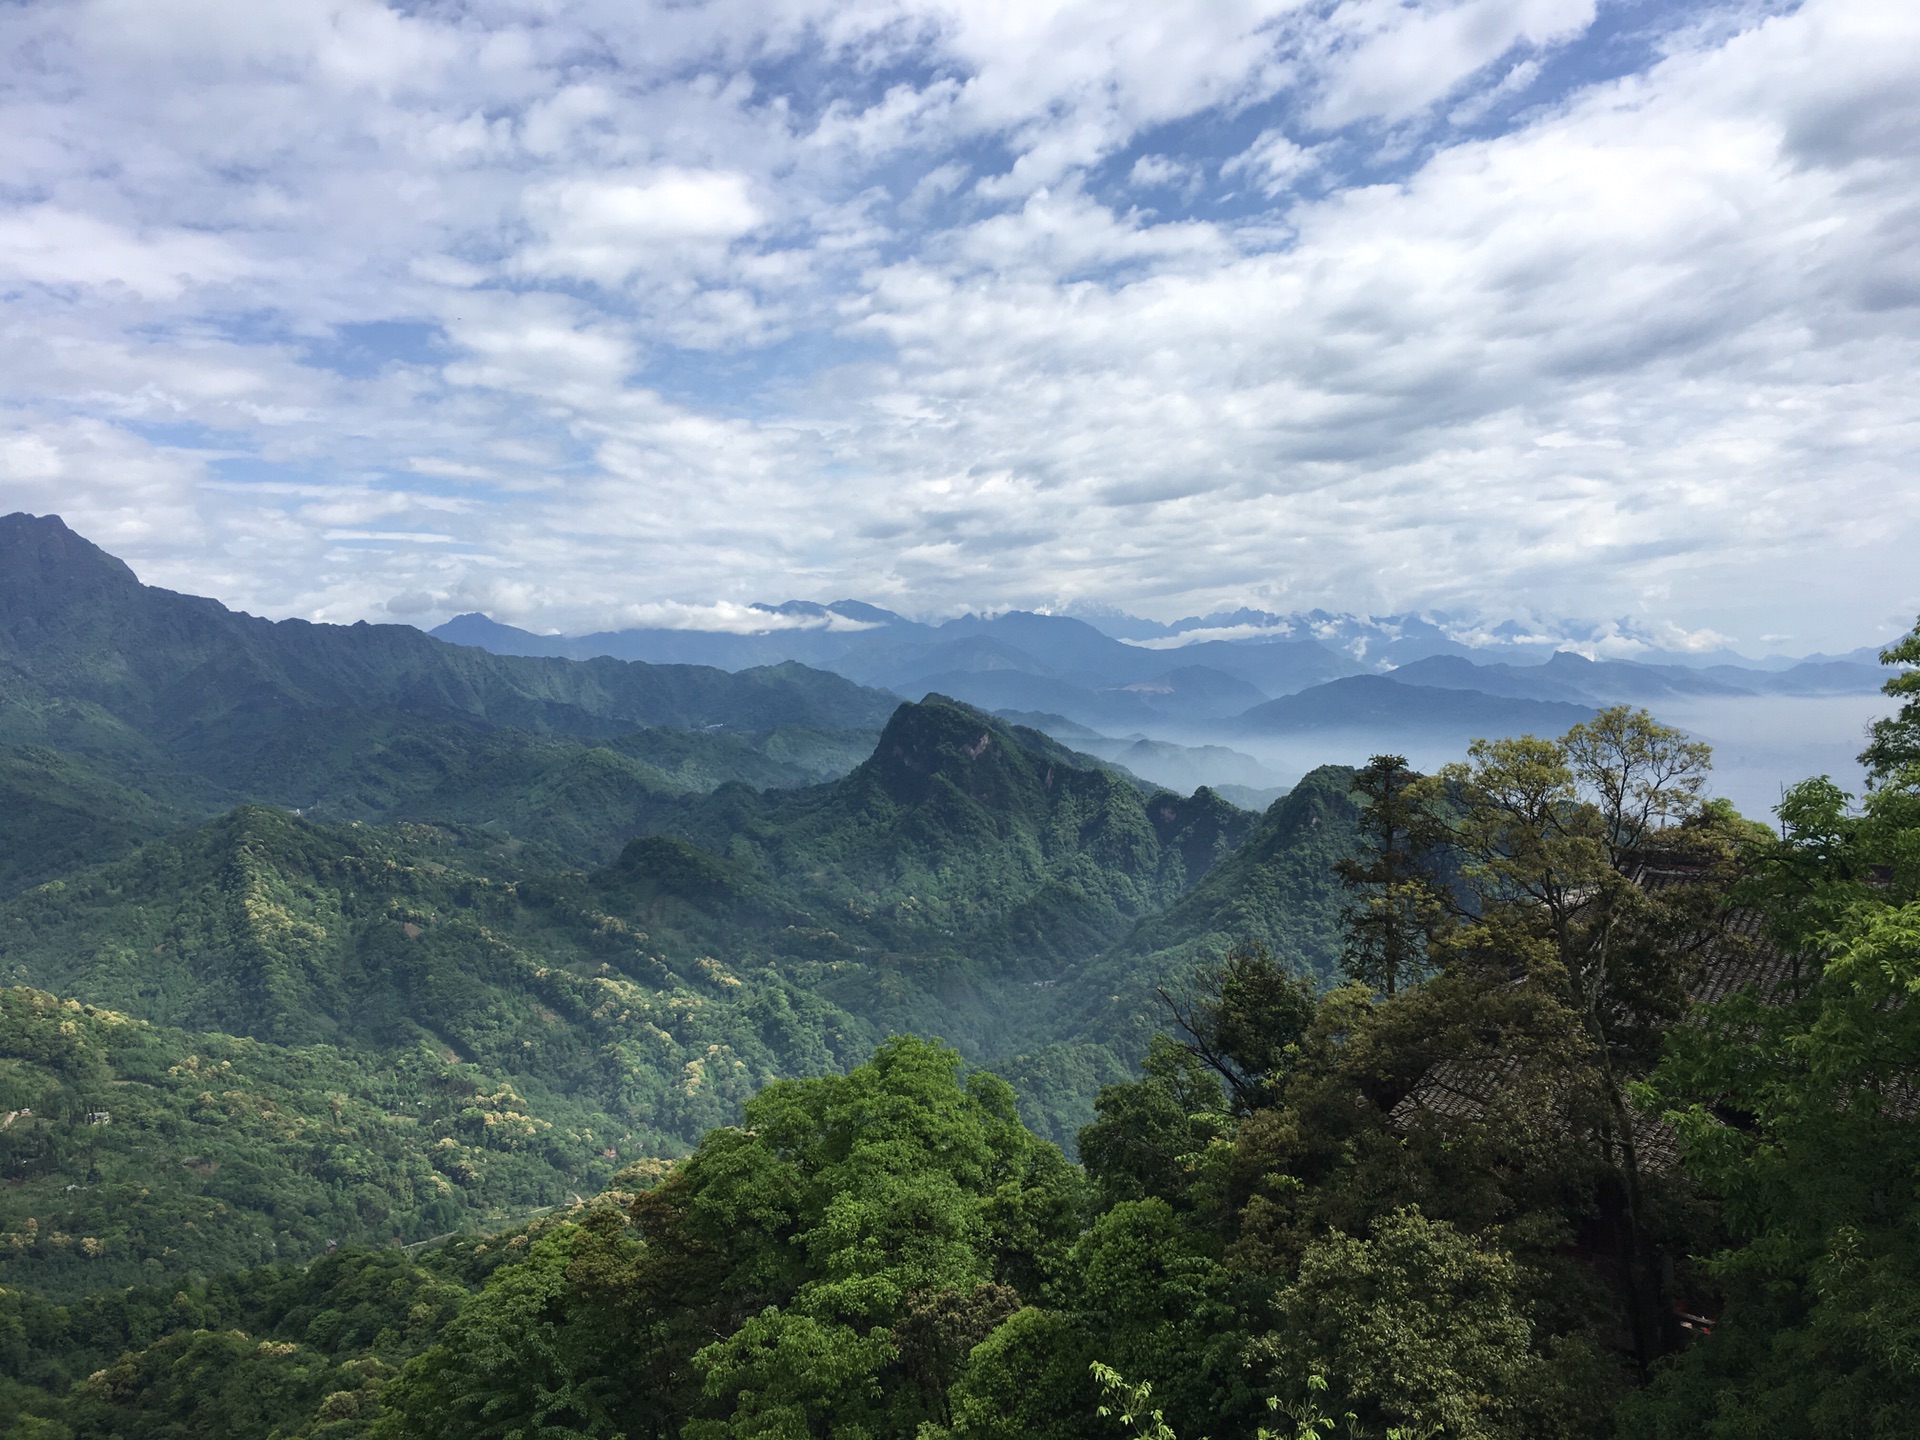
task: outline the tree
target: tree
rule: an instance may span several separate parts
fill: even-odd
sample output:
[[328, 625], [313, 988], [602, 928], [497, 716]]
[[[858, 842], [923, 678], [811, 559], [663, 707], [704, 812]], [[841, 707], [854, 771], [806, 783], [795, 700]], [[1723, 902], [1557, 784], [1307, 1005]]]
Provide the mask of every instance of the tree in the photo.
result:
[[960, 1077], [958, 1055], [939, 1044], [897, 1037], [848, 1074], [773, 1083], [746, 1105], [743, 1126], [717, 1130], [625, 1214], [604, 1209], [537, 1241], [527, 1261], [498, 1272], [434, 1348], [410, 1364], [397, 1384], [393, 1434], [591, 1434], [722, 1439], [858, 1430], [872, 1437], [912, 1437], [921, 1423], [946, 1423], [948, 1389], [979, 1335], [1020, 1303], [1072, 1238], [1081, 1212], [1079, 1183], [1061, 1155], [1021, 1126], [1010, 1087], [987, 1073]]
[[1425, 862], [1435, 827], [1426, 788], [1403, 756], [1378, 754], [1353, 775], [1352, 789], [1363, 801], [1359, 821], [1362, 855], [1340, 859], [1335, 870], [1354, 896], [1341, 914], [1345, 943], [1341, 963], [1343, 974], [1389, 996], [1426, 972], [1429, 936], [1441, 918], [1441, 900]]
[[1140, 1080], [1102, 1088], [1095, 1103], [1096, 1119], [1079, 1132], [1079, 1153], [1087, 1173], [1107, 1205], [1154, 1196], [1184, 1206], [1210, 1146], [1232, 1132], [1224, 1093], [1217, 1073], [1187, 1048], [1165, 1036], [1153, 1037]]
[[1879, 653], [1881, 664], [1904, 667], [1884, 683], [1883, 692], [1902, 701], [1901, 709], [1893, 716], [1877, 720], [1871, 725], [1869, 745], [1859, 758], [1868, 771], [1871, 784], [1878, 788], [1920, 765], [1920, 621], [1912, 631]]
[[[1283, 1391], [1323, 1376], [1327, 1393], [1369, 1433], [1388, 1428], [1458, 1440], [1533, 1440], [1579, 1432], [1596, 1407], [1592, 1358], [1577, 1345], [1544, 1352], [1526, 1313], [1523, 1272], [1512, 1258], [1412, 1209], [1399, 1209], [1373, 1223], [1365, 1239], [1334, 1232], [1308, 1246], [1296, 1277], [1279, 1299], [1279, 1325], [1254, 1351]], [[1294, 1400], [1318, 1403], [1310, 1391]]]
[[1314, 985], [1308, 977], [1293, 974], [1259, 942], [1236, 945], [1219, 964], [1200, 971], [1190, 992], [1182, 996], [1161, 988], [1157, 993], [1183, 1034], [1185, 1047], [1225, 1082], [1237, 1113], [1245, 1113], [1260, 1104], [1289, 1070], [1298, 1052], [1298, 1043], [1313, 1020], [1317, 1004]]
[[[1494, 967], [1554, 998], [1577, 1023], [1583, 1042], [1564, 1055], [1559, 1104], [1567, 1125], [1590, 1136], [1599, 1170], [1617, 1186], [1619, 1267], [1638, 1360], [1644, 1368], [1661, 1350], [1660, 1278], [1650, 1249], [1645, 1168], [1639, 1150], [1644, 1123], [1627, 1090], [1654, 1063], [1662, 1037], [1684, 1010], [1686, 971], [1714, 929], [1730, 849], [1700, 797], [1711, 757], [1708, 748], [1639, 709], [1610, 708], [1556, 742], [1532, 737], [1474, 742], [1467, 763], [1440, 772], [1460, 809], [1451, 840], [1461, 854], [1472, 916], [1449, 940], [1449, 965]], [[1633, 872], [1657, 850], [1684, 851], [1697, 864], [1695, 883], [1658, 891], [1639, 884]]]
[[483, 1291], [451, 1320], [440, 1342], [411, 1362], [383, 1396], [384, 1409], [376, 1434], [422, 1440], [460, 1440], [480, 1434], [543, 1440], [586, 1440], [615, 1428], [603, 1378], [616, 1359], [589, 1328], [574, 1324], [568, 1271], [584, 1232], [565, 1225], [529, 1245], [525, 1261], [498, 1270]]

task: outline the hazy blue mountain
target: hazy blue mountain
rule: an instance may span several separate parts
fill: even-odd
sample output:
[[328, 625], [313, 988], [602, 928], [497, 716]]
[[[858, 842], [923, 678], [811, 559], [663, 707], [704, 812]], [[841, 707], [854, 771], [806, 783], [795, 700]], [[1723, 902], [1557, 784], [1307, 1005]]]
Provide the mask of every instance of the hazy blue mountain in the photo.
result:
[[896, 686], [900, 693], [914, 699], [929, 693], [946, 693], [983, 709], [1050, 712], [1103, 731], [1157, 730], [1203, 726], [1234, 716], [1266, 697], [1260, 691], [1231, 676], [1201, 667], [1190, 667], [1126, 685], [1093, 689], [1063, 679], [1009, 668], [929, 674]]
[[1115, 640], [1085, 622], [1068, 616], [1012, 611], [989, 618], [967, 615], [945, 623], [938, 630], [943, 638], [962, 639], [981, 634], [1013, 647], [1038, 660], [1049, 673], [1095, 683], [1126, 684], [1167, 668], [1167, 661], [1151, 652]]
[[1366, 667], [1312, 639], [1264, 637], [1233, 641], [1209, 640], [1156, 651], [1168, 664], [1204, 666], [1236, 677], [1271, 697], [1292, 693], [1315, 684], [1363, 672]]
[[1810, 658], [1785, 668], [1771, 671], [1729, 666], [1710, 667], [1700, 672], [1729, 685], [1756, 693], [1786, 695], [1846, 694], [1862, 695], [1879, 693], [1888, 673], [1876, 660]]
[[1077, 748], [1111, 761], [1152, 782], [1183, 793], [1205, 784], [1238, 804], [1245, 804], [1230, 791], [1266, 792], [1252, 808], [1263, 809], [1282, 790], [1269, 767], [1253, 757], [1221, 745], [1184, 746], [1147, 737], [1133, 739], [1080, 743]]
[[1123, 743], [1093, 728], [1053, 712], [1008, 710], [994, 711], [998, 718], [1010, 724], [1036, 730], [1074, 749], [1092, 753], [1082, 742]]
[[1473, 689], [1500, 696], [1604, 705], [1617, 703], [1650, 704], [1677, 698], [1778, 694], [1864, 694], [1876, 692], [1885, 675], [1881, 670], [1847, 661], [1808, 662], [1777, 671], [1727, 665], [1696, 668], [1632, 661], [1594, 661], [1569, 651], [1559, 651], [1540, 664], [1519, 665], [1495, 661], [1474, 662], [1458, 656], [1436, 656], [1402, 665], [1386, 674], [1401, 683], [1452, 689]]
[[[1163, 651], [1125, 643], [1076, 617], [1015, 611], [988, 617], [967, 615], [935, 625], [913, 622], [886, 610], [852, 601], [837, 601], [828, 606], [799, 602], [763, 606], [771, 628], [754, 634], [637, 628], [572, 637], [539, 636], [472, 614], [455, 617], [431, 632], [439, 638], [504, 654], [585, 657], [604, 656], [659, 663], [698, 663], [734, 670], [791, 659], [903, 694], [924, 694], [938, 679], [974, 671], [1009, 670], [1045, 676], [1092, 692], [1154, 682], [1170, 672], [1200, 667], [1239, 681], [1260, 693], [1241, 704], [1214, 703], [1217, 713], [1234, 713], [1251, 703], [1362, 669], [1308, 636], [1264, 636], [1241, 641], [1201, 641]], [[815, 628], [772, 628], [773, 620], [832, 620]]]
[[1395, 668], [1384, 677], [1401, 684], [1455, 690], [1469, 690], [1507, 698], [1561, 701], [1580, 704], [1592, 703], [1594, 695], [1566, 674], [1550, 673], [1546, 665], [1515, 666], [1503, 663], [1476, 664], [1462, 656], [1431, 656]]
[[1594, 707], [1564, 702], [1499, 696], [1482, 691], [1406, 684], [1385, 676], [1356, 676], [1334, 681], [1254, 707], [1234, 722], [1239, 732], [1251, 735], [1284, 735], [1333, 730], [1362, 731], [1386, 741], [1397, 735], [1439, 733], [1496, 736], [1525, 733], [1558, 734], [1595, 713]]
[[[1437, 620], [1417, 615], [1359, 616], [1319, 610], [1285, 614], [1243, 608], [1178, 621], [1158, 629], [1164, 635], [1208, 635], [1214, 632], [1241, 632], [1241, 642], [1257, 639], [1318, 643], [1351, 663], [1373, 669], [1439, 654], [1471, 655], [1473, 648], [1457, 639]], [[1534, 639], [1511, 621], [1496, 632], [1504, 647], [1517, 655], [1546, 654], [1552, 645]]]
[[[1147, 620], [1104, 605], [1082, 605], [1060, 615], [1018, 611], [991, 616], [968, 615], [938, 624], [915, 622], [878, 607], [846, 600], [762, 605], [770, 628], [756, 635], [653, 629], [564, 637], [538, 636], [473, 615], [458, 616], [432, 632], [443, 638], [512, 654], [603, 655], [657, 662], [710, 664], [734, 670], [790, 658], [903, 694], [922, 693], [944, 677], [978, 670], [1011, 668], [1095, 691], [1137, 685], [1173, 670], [1196, 665], [1238, 678], [1270, 699], [1353, 674], [1378, 673], [1445, 657], [1481, 669], [1527, 670], [1579, 660], [1568, 647], [1591, 637], [1592, 627], [1480, 623], [1452, 615], [1361, 616], [1318, 610], [1287, 614], [1244, 608], [1166, 622]], [[1418, 681], [1448, 688], [1475, 688], [1512, 697], [1644, 701], [1686, 694], [1867, 694], [1878, 685], [1877, 650], [1864, 647], [1844, 654], [1751, 659], [1729, 650], [1681, 653], [1648, 648], [1633, 659], [1591, 662], [1630, 668], [1578, 679], [1573, 693], [1543, 682], [1578, 678], [1557, 674], [1468, 686], [1436, 669]], [[808, 628], [775, 628], [794, 619], [820, 623]], [[1181, 706], [1180, 719], [1206, 718], [1192, 706]], [[1694, 687], [1689, 674], [1731, 690]], [[977, 702], [992, 705], [997, 696], [982, 691]]]
[[1206, 785], [1241, 807], [1262, 811], [1285, 790], [1269, 767], [1253, 757], [1221, 745], [1180, 745], [1136, 733], [1122, 737], [1109, 736], [1053, 713], [1005, 710], [996, 713], [1005, 721], [1041, 731], [1077, 751], [1113, 763], [1151, 783], [1184, 793]]
[[925, 686], [921, 683], [924, 676], [998, 672], [1014, 672], [1063, 680], [1071, 684], [1061, 672], [1020, 647], [992, 634], [977, 633], [926, 643], [896, 641], [841, 662], [844, 671], [851, 676], [904, 693]]
[[1226, 671], [1203, 664], [1189, 663], [1137, 682], [1117, 688], [1121, 694], [1135, 697], [1163, 712], [1185, 718], [1215, 718], [1235, 715], [1272, 697], [1270, 693]]
[[429, 632], [450, 643], [475, 645], [504, 654], [556, 655], [576, 659], [603, 657], [657, 664], [697, 664], [732, 670], [796, 661], [841, 673], [840, 662], [910, 636], [928, 644], [935, 629], [857, 600], [842, 600], [824, 604], [794, 601], [754, 606], [767, 615], [767, 629], [751, 633], [655, 627], [642, 627], [572, 636], [537, 636], [478, 614], [460, 614]]
[[540, 635], [498, 622], [481, 613], [467, 613], [454, 617], [429, 633], [449, 644], [479, 648], [499, 655], [573, 657], [577, 642], [568, 637], [556, 635]]
[[1582, 704], [1647, 703], [1682, 696], [1721, 696], [1754, 693], [1731, 684], [1709, 672], [1620, 661], [1594, 661], [1563, 650], [1541, 664], [1524, 666], [1501, 663], [1474, 664], [1459, 657], [1432, 657], [1395, 668], [1386, 677], [1403, 684], [1482, 692], [1512, 698], [1563, 701]]

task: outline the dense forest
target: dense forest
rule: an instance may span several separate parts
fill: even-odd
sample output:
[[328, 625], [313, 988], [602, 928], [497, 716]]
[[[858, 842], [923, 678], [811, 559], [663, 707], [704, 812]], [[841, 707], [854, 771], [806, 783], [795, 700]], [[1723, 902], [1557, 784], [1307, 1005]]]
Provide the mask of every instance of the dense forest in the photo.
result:
[[1642, 710], [1606, 708], [1555, 738], [1488, 739], [1430, 775], [1391, 755], [1311, 773], [1263, 814], [1159, 789], [1031, 730], [935, 695], [911, 705], [796, 666], [737, 676], [691, 667], [487, 656], [392, 628], [275, 626], [147, 587], [61, 526], [7, 521], [0, 540], [0, 1429], [45, 1440], [330, 1436], [850, 1440], [1396, 1437], [1902, 1437], [1917, 1409], [1920, 1035], [1908, 999], [1920, 982], [1920, 628], [1884, 654], [1898, 711], [1871, 735], [1864, 795], [1807, 779], [1763, 826], [1708, 798], [1709, 754]]

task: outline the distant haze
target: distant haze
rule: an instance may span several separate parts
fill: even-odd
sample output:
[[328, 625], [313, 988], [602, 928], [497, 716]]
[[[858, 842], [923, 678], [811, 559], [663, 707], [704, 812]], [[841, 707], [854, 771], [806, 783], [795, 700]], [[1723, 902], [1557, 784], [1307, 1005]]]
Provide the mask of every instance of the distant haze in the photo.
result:
[[1637, 704], [1714, 746], [1712, 790], [1756, 818], [1768, 817], [1786, 785], [1822, 773], [1857, 792], [1866, 725], [1892, 706], [1880, 689], [1887, 675], [1872, 648], [1800, 660], [1661, 651], [1620, 630], [1578, 642], [1539, 626], [1466, 624], [1454, 617], [1228, 614], [1158, 624], [1109, 609], [1086, 618], [1016, 612], [929, 625], [860, 602], [836, 602], [832, 610], [794, 603], [764, 613], [783, 622], [755, 633], [642, 627], [578, 637], [536, 636], [471, 613], [438, 628], [441, 639], [503, 652], [701, 663], [736, 669], [794, 659], [915, 700], [932, 692], [956, 697], [1183, 793], [1205, 783], [1255, 809], [1320, 764], [1362, 763], [1375, 752], [1401, 753], [1424, 770], [1461, 758], [1473, 738], [1523, 734], [1557, 735], [1609, 704]]

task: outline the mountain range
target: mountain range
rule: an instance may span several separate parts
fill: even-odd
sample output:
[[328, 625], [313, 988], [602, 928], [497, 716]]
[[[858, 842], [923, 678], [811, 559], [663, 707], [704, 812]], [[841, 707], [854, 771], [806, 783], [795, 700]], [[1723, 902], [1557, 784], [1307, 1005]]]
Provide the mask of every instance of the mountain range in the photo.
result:
[[[617, 1169], [678, 1154], [772, 1079], [846, 1068], [889, 1033], [939, 1034], [1011, 1079], [1032, 1127], [1070, 1146], [1100, 1086], [1125, 1077], [1163, 1017], [1155, 992], [1249, 942], [1324, 980], [1338, 959], [1339, 861], [1357, 833], [1347, 769], [1304, 767], [1282, 794], [1245, 751], [1269, 742], [1562, 730], [1603, 703], [1852, 685], [1851, 661], [1771, 671], [1588, 661], [1562, 652], [1530, 665], [1415, 655], [1384, 671], [1309, 637], [1213, 638], [1168, 650], [1126, 643], [1080, 618], [1018, 613], [928, 626], [849, 604], [814, 629], [735, 638], [652, 632], [663, 658], [495, 653], [499, 628], [275, 623], [152, 586], [53, 517], [0, 517], [0, 982], [0, 1174], [0, 1281], [55, 1293], [311, 1253], [326, 1239], [401, 1240], [503, 1220], [604, 1185]], [[1178, 739], [1103, 730], [1173, 723]], [[92, 1236], [88, 1260], [46, 1236]]]
[[[151, 586], [53, 517], [0, 518], [0, 983], [0, 1213], [0, 1282], [52, 1295], [311, 1254], [328, 1238], [382, 1242], [503, 1221], [604, 1185], [618, 1168], [680, 1153], [772, 1079], [847, 1068], [889, 1033], [939, 1034], [1012, 1078], [1031, 1124], [1070, 1145], [1100, 1085], [1124, 1078], [1159, 1013], [1154, 989], [1243, 941], [1265, 943], [1308, 973], [1331, 973], [1340, 898], [1325, 881], [1355, 833], [1346, 771], [1330, 766], [1256, 812], [1206, 787], [1163, 790], [1108, 760], [947, 695], [900, 696], [786, 657], [736, 671], [685, 663], [499, 655], [397, 626], [274, 623]], [[961, 628], [942, 653], [986, 655], [1012, 635], [1062, 665], [1082, 632], [1037, 617]]]
[[1561, 731], [1608, 705], [1628, 703], [1669, 709], [1715, 701], [1876, 695], [1882, 677], [1872, 649], [1799, 660], [1649, 653], [1649, 659], [1595, 660], [1513, 624], [1473, 632], [1474, 645], [1435, 620], [1410, 615], [1368, 619], [1317, 612], [1288, 616], [1244, 610], [1160, 625], [1110, 611], [1081, 616], [1017, 611], [924, 624], [876, 606], [852, 601], [761, 605], [766, 627], [752, 634], [636, 628], [574, 637], [534, 635], [473, 613], [456, 617], [431, 632], [444, 640], [504, 655], [616, 656], [653, 662], [694, 661], [729, 668], [798, 661], [911, 700], [937, 692], [1019, 721], [1165, 785], [1222, 787], [1252, 802], [1271, 797], [1312, 764], [1300, 747], [1357, 758], [1377, 749], [1456, 752], [1475, 736]]

